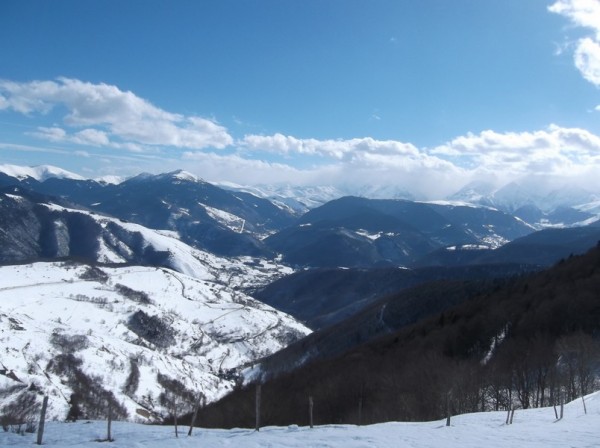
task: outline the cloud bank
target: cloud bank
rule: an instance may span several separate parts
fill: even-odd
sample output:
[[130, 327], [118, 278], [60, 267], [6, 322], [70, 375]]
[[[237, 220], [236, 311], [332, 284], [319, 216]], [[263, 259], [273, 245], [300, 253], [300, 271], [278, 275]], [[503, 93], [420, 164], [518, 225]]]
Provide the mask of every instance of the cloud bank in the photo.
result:
[[[419, 148], [410, 143], [369, 138], [342, 140], [299, 139], [294, 137], [277, 134], [270, 136], [247, 135], [239, 144], [244, 150], [274, 154], [289, 158], [309, 156], [318, 156], [323, 162], [297, 173], [286, 172], [284, 178], [297, 179], [306, 184], [329, 184], [347, 186], [351, 184], [361, 187], [369, 185], [393, 186], [400, 190], [412, 191], [419, 198], [439, 198], [450, 194], [469, 182], [483, 180], [501, 185], [524, 177], [533, 177], [571, 181], [572, 183], [594, 185], [593, 181], [600, 173], [600, 137], [584, 129], [562, 127], [550, 124], [546, 129], [528, 132], [509, 132], [501, 133], [490, 130], [460, 136], [433, 148]], [[262, 173], [263, 178], [268, 178], [268, 173]]]
[[[0, 81], [0, 110], [26, 115], [38, 122], [58, 115], [60, 124], [37, 125], [25, 135], [56, 145], [54, 150], [39, 148], [39, 153], [72, 154], [85, 159], [83, 171], [99, 174], [136, 174], [141, 171], [160, 172], [178, 168], [184, 168], [210, 181], [228, 181], [247, 185], [257, 184], [330, 185], [357, 191], [382, 187], [388, 191], [408, 191], [420, 199], [439, 199], [453, 193], [469, 182], [480, 180], [502, 184], [525, 177], [568, 180], [579, 185], [596, 185], [600, 172], [600, 137], [584, 129], [551, 125], [544, 129], [525, 132], [499, 132], [490, 130], [458, 136], [431, 148], [397, 140], [380, 140], [370, 137], [343, 139], [300, 138], [284, 134], [262, 135], [251, 134], [235, 139], [225, 127], [212, 120], [165, 111], [130, 92], [105, 84], [94, 84], [73, 79], [59, 78], [58, 80], [26, 82]], [[0, 142], [0, 150], [25, 151]], [[34, 145], [19, 147], [36, 152]]]
[[234, 141], [225, 128], [212, 120], [195, 116], [186, 116], [165, 111], [129, 91], [123, 91], [115, 86], [104, 84], [94, 84], [75, 79], [60, 78], [56, 80], [21, 83], [0, 79], [0, 110], [11, 110], [23, 114], [49, 114], [53, 109], [65, 108], [67, 113], [62, 118], [64, 125], [69, 128], [81, 129], [74, 133], [57, 126], [39, 128], [34, 135], [54, 142], [67, 142], [97, 146], [106, 146], [140, 151], [146, 146], [167, 146], [187, 149], [224, 148]]

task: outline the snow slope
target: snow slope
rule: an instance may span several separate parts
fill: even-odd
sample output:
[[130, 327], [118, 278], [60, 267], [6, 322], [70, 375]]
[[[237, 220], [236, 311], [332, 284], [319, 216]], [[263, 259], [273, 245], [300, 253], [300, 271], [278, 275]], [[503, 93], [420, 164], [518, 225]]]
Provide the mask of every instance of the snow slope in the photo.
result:
[[23, 180], [22, 179], [29, 177], [41, 182], [50, 178], [64, 178], [78, 180], [83, 180], [84, 178], [76, 174], [57, 167], [48, 165], [34, 166], [21, 166], [5, 164], [0, 164], [0, 172], [12, 177]]
[[297, 215], [301, 215], [313, 208], [320, 206], [329, 201], [344, 196], [344, 192], [332, 186], [306, 186], [308, 187], [285, 185], [269, 185], [243, 186], [228, 182], [220, 182], [216, 184], [225, 189], [249, 193], [261, 198], [267, 199], [280, 208], [291, 212]]
[[[150, 229], [140, 225], [88, 211], [69, 208], [51, 203], [41, 205], [57, 213], [72, 215], [83, 215], [99, 225], [103, 229], [98, 240], [98, 250], [94, 258], [101, 263], [129, 263], [128, 255], [135, 250], [122, 237], [124, 231], [126, 235], [135, 236], [134, 243], [141, 239], [144, 250], [150, 248], [158, 252], [168, 252], [168, 267], [192, 277], [225, 283], [234, 288], [251, 288], [266, 284], [281, 276], [290, 274], [294, 271], [289, 267], [270, 260], [246, 256], [238, 257], [219, 257], [208, 252], [196, 249], [179, 240], [178, 233], [171, 231]], [[122, 229], [118, 236], [114, 229]], [[19, 196], [14, 196], [15, 201], [21, 200]]]
[[[90, 378], [96, 377], [104, 390], [111, 392], [126, 409], [130, 420], [155, 419], [156, 415], [165, 413], [156, 400], [162, 390], [158, 380], [158, 374], [178, 381], [193, 393], [202, 392], [210, 402], [220, 397], [233, 387], [242, 368], [258, 358], [274, 352], [310, 331], [289, 316], [253, 299], [207, 272], [197, 278], [163, 268], [133, 266], [123, 267], [93, 267], [72, 263], [55, 262], [0, 267], [0, 375], [0, 410], [28, 387], [51, 394], [50, 418], [64, 419], [68, 409], [68, 401], [73, 391], [72, 371], [57, 368], [59, 361], [69, 354], [81, 361], [81, 371]], [[138, 370], [139, 382], [135, 387], [126, 387], [133, 370]]]
[[[435, 447], [456, 448], [505, 448], [509, 447], [558, 448], [570, 447], [574, 448], [597, 447], [600, 434], [600, 395], [596, 393], [586, 397], [588, 413], [584, 414], [581, 399], [566, 405], [563, 420], [556, 421], [552, 408], [517, 410], [512, 425], [505, 425], [506, 412], [496, 412], [472, 414], [453, 417], [450, 428], [445, 426], [445, 421], [421, 423], [387, 423], [361, 427], [346, 425], [316, 427], [312, 429], [294, 426], [286, 427], [266, 427], [257, 432], [248, 429], [216, 430], [195, 429], [191, 437], [185, 436], [187, 428], [180, 427], [180, 437], [175, 439], [173, 427], [138, 425], [130, 423], [113, 423], [111, 447], [224, 447], [339, 448], [387, 447], [392, 448], [431, 448]], [[50, 447], [98, 447], [96, 440], [106, 438], [106, 422], [51, 423], [47, 424], [43, 445]], [[35, 436], [31, 433], [24, 436], [0, 432], [0, 446], [29, 446], [35, 442]]]

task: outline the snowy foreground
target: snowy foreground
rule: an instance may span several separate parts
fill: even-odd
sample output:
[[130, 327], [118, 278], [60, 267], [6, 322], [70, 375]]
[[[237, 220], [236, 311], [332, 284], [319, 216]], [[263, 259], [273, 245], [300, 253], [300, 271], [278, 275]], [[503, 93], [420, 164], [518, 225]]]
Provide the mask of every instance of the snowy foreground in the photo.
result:
[[[279, 350], [310, 331], [291, 317], [257, 301], [206, 273], [204, 278], [194, 278], [169, 269], [135, 266], [112, 268], [55, 262], [0, 267], [0, 409], [16, 399], [17, 395], [32, 384], [50, 396], [48, 419], [65, 419], [69, 408], [69, 398], [73, 392], [73, 379], [69, 369], [58, 370], [50, 367], [67, 354], [80, 360], [82, 373], [97, 380], [102, 389], [111, 392], [128, 412], [130, 420], [160, 420], [154, 413], [167, 414], [157, 399], [164, 389], [158, 380], [158, 375], [177, 380], [191, 391], [202, 391], [209, 403], [228, 393], [236, 385], [236, 378], [222, 374], [231, 370], [238, 372], [246, 365], [261, 357]], [[138, 383], [126, 394], [126, 386], [133, 364], [137, 365]], [[142, 315], [139, 328], [132, 325], [132, 316]], [[161, 331], [152, 330], [160, 322]], [[152, 331], [145, 332], [144, 321]]]
[[[117, 422], [113, 424], [113, 436], [115, 441], [108, 446], [115, 447], [320, 447], [342, 447], [347, 448], [370, 447], [420, 448], [429, 447], [467, 448], [472, 447], [498, 448], [517, 447], [600, 447], [600, 391], [586, 397], [587, 412], [585, 416], [581, 399], [566, 405], [563, 419], [556, 422], [552, 408], [516, 411], [512, 425], [505, 425], [506, 412], [479, 413], [453, 417], [451, 426], [446, 428], [445, 421], [421, 423], [389, 423], [359, 427], [347, 425], [324, 426], [311, 429], [304, 427], [267, 427], [258, 432], [247, 429], [219, 430], [206, 430], [196, 427], [192, 436], [187, 438], [187, 428], [180, 427], [180, 438], [175, 440], [173, 427], [155, 426]], [[47, 426], [43, 445], [50, 447], [67, 447], [76, 446], [99, 447], [97, 440], [106, 437], [106, 422], [78, 422], [73, 424], [50, 422]], [[11, 433], [0, 433], [0, 446], [30, 446], [35, 443], [35, 434], [21, 436]]]

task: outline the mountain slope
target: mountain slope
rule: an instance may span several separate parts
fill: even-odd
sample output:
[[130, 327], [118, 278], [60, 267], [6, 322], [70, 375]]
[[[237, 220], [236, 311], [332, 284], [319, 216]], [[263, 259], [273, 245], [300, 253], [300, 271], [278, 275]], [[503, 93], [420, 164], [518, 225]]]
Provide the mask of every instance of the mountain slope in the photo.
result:
[[254, 297], [295, 317], [314, 330], [325, 328], [338, 323], [360, 312], [379, 299], [418, 285], [441, 280], [477, 280], [508, 277], [522, 274], [528, 270], [527, 266], [512, 264], [498, 264], [457, 267], [435, 267], [414, 269], [380, 268], [363, 269], [355, 268], [342, 269], [328, 268], [300, 270], [290, 275], [278, 279], [254, 292]]
[[136, 266], [117, 268], [70, 263], [43, 263], [0, 267], [0, 343], [4, 349], [0, 361], [0, 409], [25, 394], [37, 391], [51, 394], [50, 418], [64, 419], [76, 400], [80, 417], [97, 418], [104, 415], [108, 402], [113, 402], [114, 417], [155, 421], [167, 412], [159, 399], [161, 392], [170, 391], [186, 398], [203, 393], [211, 402], [236, 386], [240, 366], [273, 352], [308, 333], [307, 329], [286, 315], [220, 283], [192, 278], [166, 269]]
[[570, 255], [584, 253], [600, 241], [600, 227], [596, 222], [586, 226], [567, 228], [551, 228], [538, 231], [510, 242], [494, 250], [479, 247], [475, 248], [467, 246], [454, 246], [440, 249], [427, 255], [415, 263], [416, 266], [441, 266], [514, 263], [543, 267], [547, 267]]
[[[263, 406], [271, 411], [264, 423], [280, 425], [299, 420], [297, 409], [312, 395], [323, 407], [318, 423], [371, 423], [392, 420], [428, 420], [444, 417], [449, 402], [453, 414], [505, 408], [509, 406], [525, 408], [554, 404], [562, 392], [570, 400], [591, 392], [597, 385], [600, 348], [596, 336], [600, 328], [600, 300], [597, 293], [600, 282], [600, 246], [583, 255], [572, 257], [546, 271], [524, 277], [471, 298], [454, 307], [390, 334], [352, 349], [339, 356], [306, 364], [292, 372], [263, 381]], [[244, 404], [251, 401], [252, 387], [233, 393], [204, 410], [201, 425], [244, 426]], [[438, 294], [442, 296], [447, 289], [443, 284]]]
[[521, 218], [538, 229], [554, 226], [566, 227], [575, 225], [594, 217], [598, 218], [598, 213], [591, 213], [585, 209], [587, 204], [598, 202], [597, 194], [582, 188], [566, 185], [561, 185], [560, 181], [538, 178], [523, 179], [509, 183], [499, 188], [490, 183], [482, 182], [473, 182], [467, 185], [452, 195], [448, 199], [454, 201], [464, 201], [470, 203], [493, 207], [515, 215]]
[[30, 176], [20, 177], [0, 176], [0, 186], [19, 186], [44, 194], [60, 197], [89, 209], [152, 228], [176, 231], [184, 241], [196, 247], [222, 255], [233, 256], [238, 255], [269, 256], [271, 252], [259, 241], [263, 236], [290, 224], [295, 217], [287, 210], [276, 206], [269, 201], [244, 192], [231, 192], [203, 181], [183, 170], [157, 175], [142, 174], [118, 184], [113, 184], [68, 176], [42, 178], [42, 182]]
[[345, 197], [328, 203], [303, 215], [295, 226], [289, 227], [265, 239], [265, 243], [274, 251], [282, 254], [285, 261], [297, 265], [317, 267], [409, 266], [414, 262], [439, 248], [455, 245], [473, 245], [495, 248], [511, 240], [531, 233], [534, 229], [518, 219], [493, 209], [452, 204], [421, 203], [404, 200], [376, 200], [352, 197]]
[[23, 166], [4, 164], [0, 164], [0, 173], [12, 178], [19, 180], [24, 180], [28, 178], [41, 182], [51, 178], [57, 178], [79, 180], [83, 180], [83, 177], [71, 172], [65, 170], [61, 168], [49, 165], [31, 166]]
[[158, 231], [75, 207], [63, 200], [42, 195], [18, 188], [10, 188], [0, 193], [0, 262], [11, 263], [43, 259], [74, 257], [91, 262], [146, 265], [166, 267], [197, 278], [219, 281], [246, 288], [264, 284], [278, 277], [293, 272], [289, 268], [264, 260], [255, 260], [248, 257], [232, 258], [222, 258], [193, 248], [178, 239], [174, 232]]

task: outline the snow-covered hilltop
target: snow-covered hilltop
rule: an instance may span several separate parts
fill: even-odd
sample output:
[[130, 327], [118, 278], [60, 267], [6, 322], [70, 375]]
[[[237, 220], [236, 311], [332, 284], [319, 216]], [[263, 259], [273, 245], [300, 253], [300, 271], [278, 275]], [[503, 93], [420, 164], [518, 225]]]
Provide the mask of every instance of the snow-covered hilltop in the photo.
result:
[[164, 411], [159, 402], [160, 394], [176, 384], [182, 393], [204, 394], [209, 401], [217, 399], [241, 381], [240, 369], [260, 357], [272, 353], [309, 332], [305, 327], [286, 315], [214, 280], [197, 279], [166, 269], [151, 267], [120, 267], [91, 266], [68, 263], [35, 263], [35, 264], [0, 267], [0, 344], [3, 348], [0, 358], [0, 408], [27, 393], [50, 393], [50, 418], [65, 419], [74, 395], [83, 416], [102, 416], [108, 401], [112, 401], [118, 417], [145, 421], [157, 419]]
[[6, 164], [0, 164], [0, 173], [4, 173], [8, 176], [23, 180], [29, 177], [41, 182], [51, 178], [82, 180], [85, 178], [77, 174], [68, 171], [61, 168], [49, 165], [29, 166], [22, 166]]

